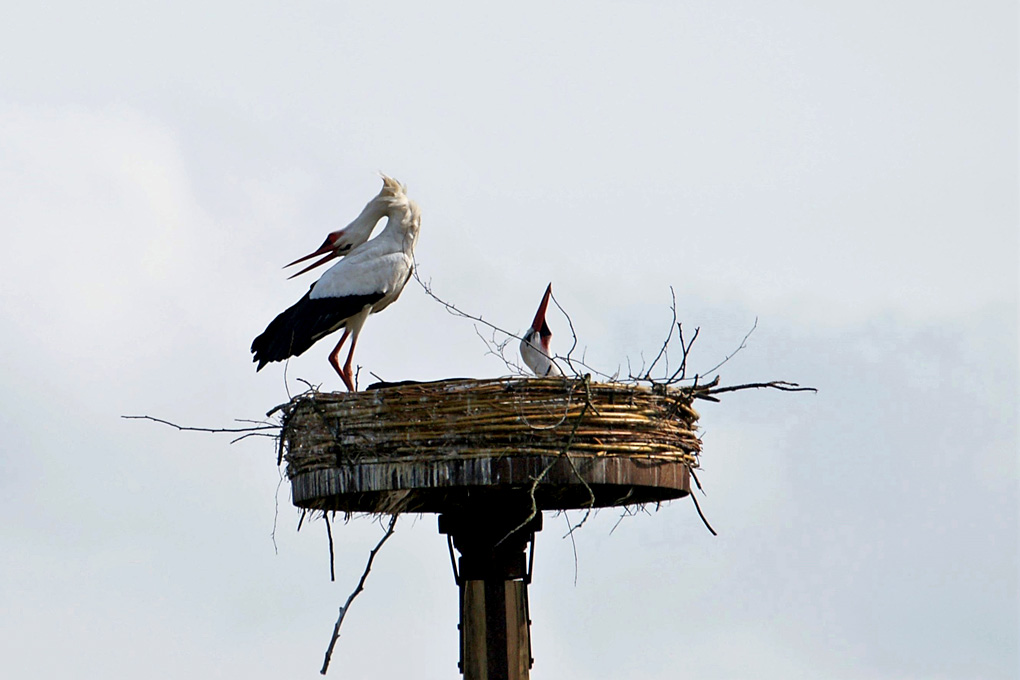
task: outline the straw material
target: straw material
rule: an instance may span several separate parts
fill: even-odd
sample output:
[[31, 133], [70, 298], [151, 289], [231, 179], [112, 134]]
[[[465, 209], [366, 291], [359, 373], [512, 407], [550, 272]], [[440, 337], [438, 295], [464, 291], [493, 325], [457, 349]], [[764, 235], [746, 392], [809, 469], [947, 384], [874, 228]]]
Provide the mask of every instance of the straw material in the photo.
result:
[[284, 406], [283, 443], [289, 478], [311, 471], [380, 461], [421, 462], [488, 457], [577, 454], [586, 457], [619, 457], [655, 462], [680, 462], [695, 469], [702, 444], [695, 433], [698, 414], [692, 407], [690, 394], [680, 390], [653, 390], [642, 386], [558, 378], [538, 379], [505, 378], [484, 380], [463, 379], [390, 386], [353, 393], [305, 393]]

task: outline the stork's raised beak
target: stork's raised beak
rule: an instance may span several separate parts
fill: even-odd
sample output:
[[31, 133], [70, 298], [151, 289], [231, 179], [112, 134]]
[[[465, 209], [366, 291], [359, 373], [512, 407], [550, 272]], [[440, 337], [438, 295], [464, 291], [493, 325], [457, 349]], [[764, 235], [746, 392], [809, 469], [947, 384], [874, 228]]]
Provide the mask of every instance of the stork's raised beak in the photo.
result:
[[288, 280], [294, 278], [334, 259], [341, 256], [333, 249], [339, 232], [330, 233], [319, 249], [284, 266], [286, 268], [307, 260], [325, 254], [324, 257], [289, 277]]
[[532, 324], [532, 329], [544, 340], [551, 337], [552, 333], [547, 324], [545, 318], [548, 305], [552, 292], [550, 283], [545, 292]]

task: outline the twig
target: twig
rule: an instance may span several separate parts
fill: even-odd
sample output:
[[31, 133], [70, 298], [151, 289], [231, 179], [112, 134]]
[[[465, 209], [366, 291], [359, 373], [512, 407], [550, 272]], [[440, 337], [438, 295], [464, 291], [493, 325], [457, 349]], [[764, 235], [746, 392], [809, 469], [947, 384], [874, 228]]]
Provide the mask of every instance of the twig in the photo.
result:
[[693, 467], [687, 466], [689, 472], [694, 480], [698, 490], [699, 490], [706, 495], [702, 486], [695, 472]]
[[740, 345], [731, 353], [716, 365], [704, 371], [700, 372], [701, 375], [711, 374], [734, 357], [738, 353], [743, 349], [746, 348], [746, 343], [752, 333], [756, 330], [758, 323], [758, 318], [756, 315], [754, 323], [750, 330], [745, 335], [741, 341]]
[[279, 426], [271, 424], [261, 425], [257, 427], [235, 428], [211, 428], [184, 426], [162, 419], [146, 415], [122, 415], [121, 417], [125, 419], [141, 419], [148, 420], [167, 425], [175, 428], [181, 431], [191, 431], [215, 433], [244, 433], [255, 434], [262, 431], [269, 430], [279, 430]]
[[283, 380], [285, 391], [288, 397], [288, 401], [293, 399], [288, 383], [289, 358], [284, 361], [283, 376]]
[[700, 332], [700, 327], [696, 327], [693, 335], [688, 343], [684, 343], [681, 323], [677, 323], [677, 330], [682, 350], [682, 358], [680, 366], [675, 373], [671, 376], [667, 382], [670, 383], [686, 380], [686, 371], [688, 358], [690, 350], [698, 336]]
[[[445, 308], [448, 313], [483, 324], [494, 331], [506, 335], [510, 339], [516, 339], [523, 342], [523, 338], [486, 320], [480, 315], [474, 315], [464, 312], [455, 305], [441, 298], [432, 291], [431, 282], [426, 282], [419, 277], [417, 265], [412, 271], [412, 275], [415, 280], [422, 288], [426, 294]], [[510, 362], [501, 354], [506, 343], [493, 343], [501, 351], [495, 352], [490, 348], [490, 353], [496, 354], [510, 366]], [[483, 343], [490, 344], [482, 337]], [[553, 361], [553, 357], [548, 357]], [[476, 333], [480, 335], [476, 329]]]
[[472, 315], [462, 311], [454, 305], [444, 300], [434, 293], [431, 288], [431, 282], [427, 283], [422, 280], [419, 275], [416, 266], [413, 271], [412, 275], [415, 280], [422, 288], [427, 295], [442, 305], [450, 314], [475, 321], [512, 338], [519, 340], [524, 339], [515, 334], [495, 325], [479, 316]]
[[[619, 517], [608, 534], [612, 535], [623, 520], [626, 517], [632, 516], [636, 514], [636, 511], [631, 510], [628, 506], [623, 506], [622, 511]], [[641, 507], [643, 510], [643, 504]]]
[[582, 377], [583, 373], [574, 366], [575, 363], [588, 371], [608, 380], [613, 381], [613, 377], [596, 369], [585, 363], [586, 347], [582, 352], [582, 356], [581, 360], [572, 358], [572, 354], [575, 350], [578, 344], [578, 337], [573, 324], [571, 316], [561, 304], [557, 300], [555, 294], [551, 296], [554, 303], [566, 320], [572, 337], [572, 344], [565, 356], [561, 355], [556, 355], [555, 359], [561, 359], [565, 362], [576, 377]]
[[276, 541], [276, 532], [278, 523], [279, 511], [279, 492], [284, 480], [284, 476], [283, 471], [278, 468], [279, 479], [274, 496], [274, 516], [273, 525], [271, 533], [271, 537], [274, 548], [274, 553], [278, 554], [278, 547]]
[[303, 378], [298, 377], [296, 380], [305, 384], [308, 389], [305, 391], [317, 392], [319, 391], [319, 387], [321, 387], [321, 383], [314, 385], [309, 381]]
[[345, 616], [356, 596], [361, 593], [371, 568], [374, 558], [383, 545], [393, 533], [399, 514], [394, 514], [391, 518], [387, 531], [371, 551], [364, 571], [355, 590], [350, 595], [345, 603], [339, 610], [339, 616], [334, 627], [333, 633], [325, 655], [324, 662], [319, 674], [326, 675], [335, 645], [338, 639], [340, 627]]
[[335, 583], [335, 562], [334, 545], [331, 530], [331, 523], [328, 514], [325, 510], [323, 513], [323, 517], [325, 524], [328, 538], [330, 562], [330, 581]]
[[701, 519], [712, 535], [717, 536], [717, 532], [713, 529], [707, 520], [701, 509], [696, 497], [697, 496], [693, 493], [688, 494], [692, 499], [699, 515]]
[[[443, 306], [448, 313], [483, 324], [496, 333], [507, 336], [507, 340], [497, 343], [494, 338], [491, 342], [483, 337], [476, 329], [476, 333], [489, 348], [491, 353], [499, 357], [513, 372], [524, 373], [523, 368], [505, 357], [504, 351], [510, 339], [524, 341], [522, 337], [486, 320], [480, 315], [474, 315], [463, 311], [453, 304], [441, 298], [432, 290], [431, 282], [426, 282], [419, 276], [417, 266], [411, 275], [428, 296]], [[557, 354], [552, 356], [546, 355], [552, 362], [558, 366], [557, 360], [563, 360], [575, 377], [581, 378], [583, 374], [573, 365], [576, 363], [601, 377], [612, 380], [612, 377], [597, 370], [570, 356], [578, 344], [578, 339], [571, 318], [553, 295], [553, 302], [566, 318], [573, 340], [572, 345], [566, 356]]]
[[571, 357], [573, 352], [577, 346], [578, 342], [577, 335], [570, 316], [557, 300], [555, 294], [550, 295], [554, 303], [566, 319], [569, 327], [572, 338], [572, 343], [565, 357], [562, 357], [568, 366], [575, 375], [581, 374], [574, 368]]
[[672, 318], [667, 336], [654, 360], [650, 364], [642, 380], [652, 381], [651, 374], [657, 363], [665, 356], [666, 360], [666, 374], [668, 374], [668, 349], [673, 333], [673, 328], [678, 325], [676, 311], [676, 300], [674, 288], [670, 285], [671, 299], [671, 307]]
[[[800, 386], [799, 384], [780, 380], [762, 383], [750, 383], [738, 385], [719, 387], [704, 390], [703, 394], [708, 395], [712, 395], [749, 389], [770, 388], [790, 392], [818, 392], [817, 388]], [[694, 396], [698, 397], [700, 393], [696, 392]]]
[[571, 542], [574, 564], [574, 585], [576, 588], [578, 576], [578, 560], [576, 544], [574, 537], [574, 529], [571, 527], [567, 510], [565, 509], [563, 513], [568, 529], [566, 537], [569, 536]]
[[514, 374], [522, 375], [525, 373], [523, 367], [506, 357], [505, 350], [509, 342], [512, 338], [500, 342], [496, 340], [496, 331], [493, 331], [493, 336], [491, 340], [484, 337], [480, 331], [477, 325], [472, 327], [479, 338], [488, 348], [486, 353], [494, 356], [504, 363], [508, 371]]

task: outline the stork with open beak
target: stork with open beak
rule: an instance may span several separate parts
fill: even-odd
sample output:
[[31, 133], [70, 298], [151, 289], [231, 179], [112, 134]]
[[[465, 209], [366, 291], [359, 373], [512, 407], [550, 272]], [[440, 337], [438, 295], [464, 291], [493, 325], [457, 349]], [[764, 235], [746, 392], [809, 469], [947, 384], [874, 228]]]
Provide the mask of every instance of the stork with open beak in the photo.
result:
[[552, 333], [546, 322], [546, 312], [552, 292], [550, 283], [545, 292], [532, 324], [523, 337], [520, 346], [520, 351], [523, 361], [532, 371], [535, 375], [540, 377], [563, 376], [562, 372], [553, 360], [550, 348], [550, 341]]
[[[344, 258], [327, 270], [299, 301], [276, 317], [253, 342], [251, 348], [258, 371], [268, 363], [300, 355], [322, 338], [341, 329], [345, 332], [329, 356], [329, 361], [350, 392], [355, 390], [352, 373], [352, 357], [363, 325], [370, 314], [381, 311], [397, 299], [410, 277], [413, 269], [413, 254], [420, 227], [420, 210], [415, 202], [407, 197], [405, 188], [393, 179], [384, 176], [384, 190], [373, 201], [381, 201], [382, 214], [388, 218], [384, 228], [375, 238], [350, 248]], [[344, 367], [339, 364], [339, 351], [350, 335], [351, 344]], [[313, 267], [340, 256], [335, 248]], [[328, 252], [322, 248], [300, 261]]]
[[360, 215], [344, 228], [329, 233], [320, 247], [315, 251], [284, 266], [286, 268], [319, 256], [324, 257], [287, 278], [292, 279], [334, 259], [345, 255], [368, 240], [377, 223], [386, 213], [389, 206], [389, 199], [393, 198], [401, 187], [398, 183], [384, 175], [382, 188], [377, 196], [367, 203]]

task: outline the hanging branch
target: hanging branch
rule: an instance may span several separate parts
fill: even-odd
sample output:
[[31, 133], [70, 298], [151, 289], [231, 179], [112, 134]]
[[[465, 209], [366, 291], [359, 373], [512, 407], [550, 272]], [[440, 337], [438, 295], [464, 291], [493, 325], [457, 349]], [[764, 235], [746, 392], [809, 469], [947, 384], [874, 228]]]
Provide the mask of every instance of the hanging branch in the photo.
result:
[[330, 564], [330, 581], [335, 583], [335, 559], [334, 546], [331, 528], [331, 523], [327, 512], [323, 510], [323, 518], [326, 528], [328, 541]]
[[[691, 490], [689, 494], [692, 498], [699, 516], [708, 530], [715, 536], [718, 535], [709, 523], [702, 511], [695, 495], [694, 490]], [[705, 494], [704, 490], [694, 470], [694, 468], [688, 465], [687, 469], [694, 481], [698, 490]]]
[[717, 533], [712, 527], [707, 520], [700, 507], [695, 494], [692, 491], [689, 495], [693, 501], [696, 509], [700, 517], [707, 529], [711, 532], [713, 536], [717, 536]]
[[362, 592], [374, 559], [376, 555], [383, 545], [394, 532], [395, 527], [399, 514], [393, 514], [387, 530], [370, 554], [364, 571], [355, 589], [350, 595], [345, 603], [339, 610], [339, 616], [335, 624], [331, 639], [326, 652], [320, 674], [326, 675], [335, 645], [338, 639], [340, 627], [347, 612], [356, 596]]

